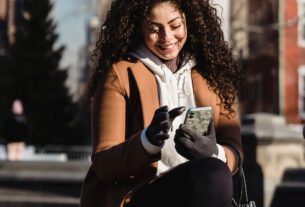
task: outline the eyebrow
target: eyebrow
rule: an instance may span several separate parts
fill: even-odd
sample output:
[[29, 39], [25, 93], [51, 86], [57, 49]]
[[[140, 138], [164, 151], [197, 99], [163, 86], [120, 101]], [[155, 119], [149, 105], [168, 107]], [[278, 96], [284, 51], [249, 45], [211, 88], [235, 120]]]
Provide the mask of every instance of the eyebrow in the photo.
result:
[[[182, 19], [182, 17], [176, 17], [174, 18], [167, 23], [169, 24], [173, 22], [178, 19]], [[148, 19], [148, 20], [150, 24], [161, 25], [160, 23], [156, 22], [154, 22]]]

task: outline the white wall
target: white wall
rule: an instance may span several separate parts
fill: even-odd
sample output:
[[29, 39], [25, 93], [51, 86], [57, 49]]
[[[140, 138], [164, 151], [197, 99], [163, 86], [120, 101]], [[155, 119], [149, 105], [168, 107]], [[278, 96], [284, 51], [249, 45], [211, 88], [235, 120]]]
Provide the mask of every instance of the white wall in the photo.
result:
[[230, 25], [230, 6], [231, 0], [212, 0], [212, 4], [214, 5], [218, 12], [218, 15], [221, 16], [222, 22], [222, 28], [224, 32], [225, 40], [229, 41]]

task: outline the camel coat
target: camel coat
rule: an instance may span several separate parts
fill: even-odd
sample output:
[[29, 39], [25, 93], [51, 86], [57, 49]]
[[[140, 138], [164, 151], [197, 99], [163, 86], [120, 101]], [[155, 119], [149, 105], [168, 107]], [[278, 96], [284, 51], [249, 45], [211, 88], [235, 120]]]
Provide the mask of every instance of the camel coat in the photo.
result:
[[[117, 207], [121, 206], [125, 196], [130, 191], [136, 186], [144, 182], [151, 180], [156, 174], [157, 161], [160, 159], [161, 153], [154, 156], [148, 155], [143, 147], [140, 139], [141, 131], [150, 124], [155, 111], [159, 106], [157, 83], [154, 76], [151, 71], [144, 66], [141, 62], [132, 63], [128, 61], [121, 61], [113, 65], [106, 78], [99, 85], [95, 96], [92, 108], [92, 129], [93, 145], [92, 164], [84, 180], [81, 193], [81, 207]], [[197, 72], [193, 68], [192, 75], [194, 94], [197, 106], [212, 106], [214, 113], [214, 120], [217, 142], [223, 146], [227, 157], [227, 164], [232, 172], [236, 170], [237, 163], [236, 154], [228, 145], [235, 145], [242, 154], [240, 135], [240, 124], [238, 115], [229, 117], [218, 97], [209, 87], [205, 79]], [[238, 106], [234, 106], [236, 110]]]

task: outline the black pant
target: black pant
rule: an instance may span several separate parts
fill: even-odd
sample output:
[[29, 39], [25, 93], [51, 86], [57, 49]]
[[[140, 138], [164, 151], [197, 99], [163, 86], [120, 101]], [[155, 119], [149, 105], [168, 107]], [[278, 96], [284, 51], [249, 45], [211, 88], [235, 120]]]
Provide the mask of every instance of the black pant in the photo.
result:
[[226, 164], [215, 158], [203, 158], [190, 161], [180, 165], [166, 173], [159, 178], [150, 183], [145, 185], [135, 193], [127, 207], [227, 207], [231, 206], [233, 193], [232, 176], [230, 171]]

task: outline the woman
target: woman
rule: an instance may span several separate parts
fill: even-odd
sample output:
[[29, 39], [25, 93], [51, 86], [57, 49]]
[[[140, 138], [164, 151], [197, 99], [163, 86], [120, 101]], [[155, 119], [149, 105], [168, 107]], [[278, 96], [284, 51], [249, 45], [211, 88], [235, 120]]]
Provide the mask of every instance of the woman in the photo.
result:
[[25, 150], [26, 144], [27, 139], [29, 138], [29, 130], [26, 118], [25, 118], [23, 106], [22, 101], [18, 99], [17, 99], [13, 101], [11, 109], [11, 113], [9, 117], [5, 120], [2, 131], [2, 135], [4, 136], [7, 149], [7, 159], [10, 161], [15, 161], [20, 160], [23, 158], [23, 154]]
[[[83, 184], [81, 196], [81, 206], [101, 206], [105, 207], [130, 206], [230, 206], [232, 197], [232, 175], [237, 169], [238, 153], [242, 153], [240, 137], [240, 128], [236, 100], [239, 96], [242, 74], [231, 53], [224, 39], [216, 12], [208, 0], [128, 0], [116, 0], [112, 5], [101, 31], [100, 39], [97, 44], [98, 64], [91, 81], [92, 109], [92, 125], [93, 147], [92, 164]], [[186, 107], [212, 106], [214, 115], [207, 134], [199, 134], [186, 127], [183, 123]]]

